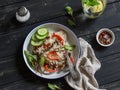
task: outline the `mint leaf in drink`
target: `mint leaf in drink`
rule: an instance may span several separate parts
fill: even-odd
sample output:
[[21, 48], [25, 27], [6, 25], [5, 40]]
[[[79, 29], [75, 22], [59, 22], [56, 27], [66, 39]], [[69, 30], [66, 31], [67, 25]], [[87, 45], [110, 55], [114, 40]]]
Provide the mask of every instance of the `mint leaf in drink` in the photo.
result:
[[89, 6], [92, 6], [99, 5], [99, 4], [98, 0], [83, 0], [83, 4], [84, 3]]
[[73, 8], [72, 10], [71, 6], [66, 6], [65, 9], [68, 15], [73, 16]]

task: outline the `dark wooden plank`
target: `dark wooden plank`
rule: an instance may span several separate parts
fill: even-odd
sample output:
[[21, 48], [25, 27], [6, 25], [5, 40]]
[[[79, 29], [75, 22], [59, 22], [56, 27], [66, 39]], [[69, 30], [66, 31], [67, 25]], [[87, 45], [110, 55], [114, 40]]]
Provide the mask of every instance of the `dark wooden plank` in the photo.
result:
[[[0, 0], [0, 7], [6, 6], [14, 4], [23, 2], [28, 1], [26, 2], [31, 2], [33, 0]], [[120, 0], [107, 0], [108, 3], [112, 3]], [[40, 1], [38, 0], [37, 0], [38, 2]], [[49, 1], [50, 3], [50, 0]]]
[[[101, 85], [114, 81], [120, 79], [120, 75], [119, 71], [120, 72], [118, 68], [120, 68], [119, 63], [120, 65], [120, 59], [119, 61], [120, 56], [119, 47], [120, 43], [119, 40], [120, 28], [115, 28], [111, 30], [114, 30], [116, 36], [116, 40], [114, 44], [111, 46], [107, 48], [105, 48], [99, 47], [102, 49], [98, 50], [95, 49], [98, 49], [96, 41], [91, 41], [95, 39], [95, 35], [96, 33], [91, 34], [83, 36], [83, 38], [87, 40], [89, 42], [91, 42], [91, 44], [93, 47], [95, 51], [96, 55], [100, 60], [102, 64], [102, 66], [99, 72], [96, 73], [96, 75], [97, 79], [100, 84]], [[3, 86], [6, 84], [8, 84], [8, 80], [10, 84], [10, 82], [14, 82], [22, 79], [24, 80], [29, 79], [31, 80], [31, 77], [36, 80], [37, 78], [33, 73], [32, 75], [32, 71], [31, 73], [26, 66], [23, 60], [22, 55], [22, 45], [23, 44], [19, 45], [16, 47], [17, 46], [16, 45], [9, 48], [8, 49], [8, 50], [4, 49], [6, 50], [6, 54], [4, 55], [9, 55], [7, 54], [9, 49], [11, 48], [15, 48], [15, 46], [17, 49], [17, 51], [13, 50], [9, 51], [10, 55], [12, 54], [16, 54], [14, 53], [17, 52], [17, 56], [10, 57], [4, 58], [1, 57], [0, 62], [0, 68], [1, 74], [0, 81], [0, 85]], [[17, 34], [17, 36], [20, 38], [18, 40], [21, 41], [22, 40], [19, 40], [20, 39], [24, 39], [23, 38], [19, 36], [20, 35], [22, 35], [20, 32], [18, 36]], [[1, 54], [2, 56], [2, 51]], [[114, 54], [117, 53], [119, 54]], [[14, 78], [13, 76], [14, 74]], [[109, 52], [110, 51], [112, 52]]]
[[[60, 17], [58, 16], [66, 15], [66, 13], [64, 9], [66, 5], [71, 5], [73, 7], [74, 11], [76, 11], [80, 9], [81, 7], [80, 1], [79, 0], [73, 1], [72, 0], [68, 2], [67, 0], [61, 1], [52, 0], [37, 2], [39, 1], [35, 0], [28, 3], [29, 2], [19, 3], [14, 5], [6, 6], [5, 8], [1, 8], [0, 11], [1, 15], [0, 13], [0, 32], [4, 32], [12, 30], [15, 28], [22, 27], [28, 25], [50, 19], [51, 18]], [[120, 7], [119, 2], [117, 2], [112, 5], [107, 5], [107, 7], [105, 11], [101, 17], [93, 21], [93, 20], [87, 24], [90, 26], [90, 24], [93, 30], [94, 28], [92, 27], [96, 26], [100, 26], [102, 23], [105, 27], [106, 23], [108, 24], [108, 22], [104, 22], [102, 22], [106, 19], [108, 21], [110, 17], [111, 18], [113, 15], [117, 15], [113, 17], [117, 18], [116, 19], [116, 20], [120, 19], [118, 18], [119, 16], [119, 9]], [[16, 10], [19, 6], [23, 5], [27, 7], [30, 11], [31, 13], [31, 17], [29, 21], [30, 22], [27, 22], [23, 24], [18, 23], [15, 18], [15, 14]], [[85, 27], [83, 28], [84, 32], [88, 30], [87, 26], [83, 24], [87, 22], [87, 21], [83, 23], [77, 22], [81, 24], [78, 25]], [[115, 19], [112, 18], [111, 21], [115, 22]], [[119, 24], [118, 21], [116, 21], [115, 26], [117, 23], [117, 25]], [[113, 23], [110, 23], [109, 26], [113, 26], [111, 24]], [[57, 8], [58, 9], [53, 9], [53, 8]], [[37, 10], [39, 9], [39, 11], [35, 11]], [[50, 9], [49, 10], [49, 11], [46, 10]], [[97, 24], [94, 24], [95, 23]]]
[[120, 76], [119, 78], [120, 74], [120, 68], [119, 70], [120, 66], [120, 58], [119, 60], [120, 56], [120, 53], [116, 54], [115, 54], [108, 56], [107, 56], [103, 58], [98, 58], [101, 62], [102, 66], [100, 70], [96, 73], [96, 77], [100, 85], [102, 85], [113, 82], [119, 80], [120, 80]]
[[[0, 63], [0, 66], [4, 65], [4, 69], [3, 67], [0, 67], [0, 72], [1, 70], [0, 77], [0, 88], [14, 90], [19, 90], [24, 89], [22, 90], [28, 89], [26, 90], [30, 89], [30, 90], [35, 89], [43, 89], [47, 90], [47, 83], [52, 82], [50, 83], [55, 83], [59, 85], [59, 83], [61, 84], [62, 82], [62, 87], [66, 89], [66, 87], [70, 89], [64, 79], [51, 80], [47, 80], [40, 78], [36, 76], [31, 72], [28, 69], [25, 64], [22, 58], [21, 53], [19, 53], [17, 57], [11, 57], [2, 59]], [[120, 70], [117, 68], [120, 68], [120, 62], [119, 57], [120, 59], [120, 53], [116, 54], [114, 54], [110, 56], [107, 56], [103, 58], [97, 58], [101, 61], [102, 65], [101, 69], [96, 73], [96, 77], [100, 85], [102, 85], [107, 84], [120, 79], [120, 72], [119, 74]], [[107, 87], [105, 88], [111, 88], [109, 87], [105, 86]], [[30, 87], [31, 85], [31, 88]]]
[[120, 80], [118, 81], [117, 81], [104, 85], [100, 87], [102, 88], [106, 88], [108, 90], [120, 90]]
[[[120, 12], [119, 14], [120, 10], [119, 12], [120, 5], [119, 5], [120, 3], [115, 3], [111, 5], [108, 5], [104, 12], [102, 16], [94, 20], [88, 20], [84, 22], [82, 22], [81, 23], [80, 18], [76, 18], [78, 22], [77, 25], [78, 23], [78, 27], [76, 28], [71, 28], [75, 30], [74, 31], [78, 36], [84, 34], [82, 35], [87, 34], [88, 34], [92, 32], [96, 31], [101, 28], [104, 27], [113, 27], [118, 26], [120, 25], [119, 20], [120, 20], [119, 16], [120, 18]], [[52, 18], [56, 16], [59, 16], [61, 12], [61, 15], [66, 13], [64, 12], [66, 11], [62, 10], [63, 8], [60, 10], [62, 11], [56, 10], [58, 12], [54, 12], [54, 15], [53, 16], [48, 14], [48, 13], [44, 15], [40, 13], [37, 14], [37, 17], [35, 14], [33, 18], [31, 17], [30, 21], [26, 23], [22, 24], [19, 23], [14, 20], [16, 19], [12, 17], [14, 16], [13, 13], [9, 15], [8, 14], [8, 18], [4, 17], [0, 20], [2, 20], [0, 26], [0, 31], [3, 32], [7, 32], [12, 30], [16, 30], [14, 31], [18, 30], [15, 28], [25, 27], [23, 26], [29, 25], [33, 23], [35, 23], [46, 20]], [[76, 7], [76, 8], [80, 6], [79, 5], [74, 7]], [[74, 6], [72, 3], [73, 8]], [[33, 7], [32, 10], [34, 11]], [[43, 17], [44, 16], [46, 17]]]
[[11, 90], [38, 90], [36, 89], [43, 90], [48, 90], [47, 84], [50, 83], [54, 83], [60, 86], [61, 87], [63, 87], [65, 85], [66, 88], [66, 83], [64, 79], [64, 78], [52, 80], [43, 79], [33, 74], [26, 66], [22, 57], [21, 52], [21, 50], [17, 56], [13, 56], [5, 58], [0, 59], [0, 90], [10, 89]]
[[0, 7], [1, 7], [12, 4], [17, 3], [23, 2], [24, 1], [28, 1], [26, 0], [0, 0]]
[[[28, 26], [21, 28], [15, 30], [17, 31], [9, 33], [8, 33], [0, 36], [0, 42], [2, 42], [0, 46], [1, 46], [0, 49], [0, 55], [1, 55], [0, 57], [3, 57], [11, 55], [16, 53], [20, 46], [21, 48], [25, 38], [30, 31], [35, 27], [40, 24], [42, 23], [37, 23], [39, 24], [30, 25], [32, 26]], [[94, 31], [94, 28], [91, 32], [90, 30], [86, 31], [86, 35], [88, 35], [84, 37], [84, 30], [81, 30], [75, 28], [71, 30], [79, 37], [80, 36], [86, 39], [87, 40], [89, 40], [93, 46], [94, 50], [95, 48], [96, 52], [97, 54], [98, 52], [97, 56], [101, 57], [103, 55], [103, 56], [108, 55], [111, 53], [115, 53], [120, 51], [118, 51], [119, 47], [119, 35], [120, 31], [119, 33], [119, 28], [116, 28], [112, 30], [115, 31], [116, 37], [116, 39], [115, 44], [110, 47], [106, 48], [107, 49], [101, 50], [100, 49], [102, 48], [100, 47], [94, 46], [95, 44], [96, 46], [95, 35], [97, 30], [95, 29]], [[62, 18], [59, 18], [48, 21], [46, 22], [57, 22], [61, 23], [65, 25], [69, 25], [66, 23], [66, 19], [65, 21], [64, 17], [60, 17]], [[93, 33], [95, 34], [90, 35], [88, 34]], [[108, 53], [109, 50], [113, 51]], [[100, 54], [101, 52], [104, 54]], [[98, 49], [100, 50], [100, 51], [99, 52]], [[80, 28], [82, 29], [82, 27]], [[7, 50], [6, 48], [7, 46]], [[12, 51], [11, 49], [12, 47]]]
[[[10, 28], [22, 27], [22, 26], [31, 24], [45, 20], [55, 17], [62, 16], [60, 15], [65, 15], [65, 11], [64, 9], [66, 5], [71, 5], [73, 8], [75, 10], [79, 8], [80, 8], [80, 0], [72, 1], [74, 0], [63, 0], [65, 1], [57, 0], [58, 1], [54, 0], [40, 0], [42, 1], [34, 0], [35, 1], [31, 0], [28, 4], [28, 2], [19, 3], [8, 6], [5, 7], [0, 9], [0, 23], [1, 21], [0, 28], [0, 32], [4, 31], [3, 32], [10, 30]], [[29, 21], [30, 22], [27, 22], [23, 24], [18, 23], [15, 18], [15, 13], [18, 7], [20, 7], [21, 6], [25, 6], [29, 9], [31, 13], [31, 17]], [[58, 9], [53, 9], [53, 8], [57, 8]]]
[[118, 0], [106, 0], [108, 4], [120, 1]]
[[[87, 25], [83, 25], [86, 23], [81, 23], [75, 28], [70, 27], [66, 22], [66, 17], [59, 17], [59, 15], [65, 15], [65, 12], [61, 10], [63, 9], [57, 10], [61, 12], [60, 13], [56, 10], [52, 12], [56, 12], [53, 16], [52, 15], [47, 17], [48, 16], [43, 17], [43, 20], [41, 16], [40, 19], [41, 20], [37, 20], [37, 18], [31, 18], [33, 19], [29, 22], [25, 24], [14, 24], [14, 21], [12, 24], [8, 25], [10, 28], [10, 30], [8, 28], [7, 31], [8, 30], [9, 31], [4, 34], [1, 34], [0, 37], [0, 42], [2, 42], [0, 45], [0, 82], [1, 88], [6, 89], [18, 90], [20, 89], [32, 89], [30, 90], [37, 89], [47, 89], [46, 84], [47, 86], [48, 80], [44, 80], [37, 77], [30, 72], [24, 63], [22, 57], [22, 45], [25, 38], [28, 33], [36, 26], [42, 23], [45, 23], [44, 20], [51, 19], [51, 20], [45, 22], [56, 22], [64, 24], [67, 26], [69, 26], [78, 37], [80, 36], [87, 40], [93, 47], [97, 56], [100, 60], [102, 64], [102, 68], [100, 70], [96, 75], [97, 78], [100, 84], [101, 85], [120, 79], [119, 77], [120, 75], [119, 71], [120, 72], [118, 68], [120, 68], [119, 63], [120, 65], [119, 57], [120, 59], [120, 49], [119, 45], [120, 45], [119, 37], [120, 33], [120, 29], [119, 27], [115, 28], [113, 28], [120, 25], [119, 20], [120, 20], [119, 16], [120, 17], [119, 3], [115, 3], [115, 4], [108, 5], [107, 9], [103, 15], [99, 18], [95, 20], [90, 21]], [[114, 31], [116, 36], [116, 40], [114, 44], [110, 47], [106, 48], [103, 48], [98, 45], [95, 40], [95, 37], [97, 30], [103, 27], [107, 27], [110, 28]], [[19, 56], [17, 57], [9, 57], [5, 58], [6, 56], [10, 56], [12, 55]], [[14, 27], [14, 32], [9, 32], [12, 28], [13, 29]], [[60, 18], [56, 18], [55, 18], [55, 15]], [[39, 82], [34, 84], [33, 83], [37, 81]], [[44, 13], [43, 15], [45, 15], [49, 13]], [[22, 81], [18, 81], [22, 79], [24, 81], [20, 82]], [[33, 25], [28, 26], [30, 25], [28, 24], [33, 24]], [[5, 28], [6, 25], [3, 27], [1, 28]], [[61, 1], [57, 3], [62, 3]], [[53, 5], [58, 5], [54, 3]], [[47, 8], [48, 8], [52, 6], [48, 6]], [[108, 13], [112, 13], [110, 14], [108, 16]], [[32, 23], [36, 23], [35, 25]], [[44, 22], [41, 22], [39, 21], [43, 21]], [[34, 5], [33, 5], [34, 7], [36, 6]], [[41, 10], [43, 8], [42, 6]], [[39, 14], [41, 15], [42, 17], [42, 14]], [[9, 18], [8, 18], [9, 20], [11, 19]], [[52, 18], [54, 18], [56, 19], [52, 19]], [[3, 29], [4, 30], [6, 30], [7, 29]], [[58, 82], [60, 82], [59, 79]], [[39, 22], [41, 23], [37, 23], [38, 22]], [[27, 26], [24, 25], [29, 25]], [[69, 90], [71, 89], [66, 89]], [[114, 68], [114, 72], [113, 70]], [[32, 76], [32, 80], [31, 78]]]

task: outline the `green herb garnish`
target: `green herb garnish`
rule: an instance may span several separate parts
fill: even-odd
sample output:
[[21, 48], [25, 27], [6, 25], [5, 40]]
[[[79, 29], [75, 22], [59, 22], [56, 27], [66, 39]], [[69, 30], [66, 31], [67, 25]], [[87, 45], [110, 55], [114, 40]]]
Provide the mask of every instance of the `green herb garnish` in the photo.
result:
[[72, 10], [71, 6], [66, 6], [65, 9], [68, 15], [73, 16], [73, 8]]
[[76, 26], [76, 24], [72, 19], [68, 19], [67, 21], [69, 25], [74, 26]]
[[30, 64], [31, 67], [34, 67], [34, 63], [33, 62], [34, 60], [37, 61], [37, 56], [36, 55], [32, 55], [29, 51], [24, 51], [24, 53], [27, 59], [29, 64]]
[[42, 56], [40, 59], [40, 66], [44, 66], [45, 62], [45, 58]]
[[92, 6], [99, 5], [99, 4], [98, 0], [82, 0], [83, 2], [84, 3], [89, 6]]
[[55, 84], [48, 83], [48, 87], [52, 90], [60, 90], [60, 88]]

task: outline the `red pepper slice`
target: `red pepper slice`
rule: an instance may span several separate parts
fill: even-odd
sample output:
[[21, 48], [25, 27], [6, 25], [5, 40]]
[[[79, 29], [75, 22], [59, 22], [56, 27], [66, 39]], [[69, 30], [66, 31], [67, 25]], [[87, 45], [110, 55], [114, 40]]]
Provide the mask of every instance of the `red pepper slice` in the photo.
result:
[[48, 65], [45, 65], [45, 70], [51, 73], [58, 71], [57, 70], [57, 68], [51, 69], [50, 69]]
[[48, 44], [44, 44], [43, 47], [44, 48], [48, 48], [50, 45], [50, 43], [46, 43]]
[[52, 51], [48, 53], [47, 57], [50, 59], [55, 60], [59, 60], [59, 58], [56, 51]]
[[73, 64], [74, 62], [74, 58], [72, 57], [70, 57], [70, 60]]
[[64, 44], [64, 40], [63, 39], [60, 35], [53, 33], [52, 37], [54, 38], [54, 37], [58, 39], [61, 43], [63, 45]]
[[39, 47], [38, 46], [34, 46], [35, 51], [39, 49]]

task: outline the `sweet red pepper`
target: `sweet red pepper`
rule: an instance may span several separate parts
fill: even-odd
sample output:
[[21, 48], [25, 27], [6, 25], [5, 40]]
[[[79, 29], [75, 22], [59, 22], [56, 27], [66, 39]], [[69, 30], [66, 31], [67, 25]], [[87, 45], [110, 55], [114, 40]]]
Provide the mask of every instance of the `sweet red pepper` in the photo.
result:
[[48, 48], [50, 45], [50, 43], [46, 43], [48, 44], [44, 44], [43, 47], [44, 48]]
[[39, 49], [39, 47], [38, 46], [34, 46], [35, 51]]
[[58, 39], [58, 42], [59, 40], [62, 45], [64, 44], [64, 40], [63, 39], [60, 35], [53, 33], [52, 37], [54, 37]]
[[70, 57], [70, 60], [73, 64], [74, 62], [74, 58], [72, 57]]
[[59, 60], [59, 59], [58, 55], [56, 51], [52, 51], [48, 53], [47, 57], [50, 59], [55, 60]]
[[51, 73], [58, 71], [57, 70], [57, 68], [51, 69], [50, 69], [48, 65], [45, 65], [45, 70]]

